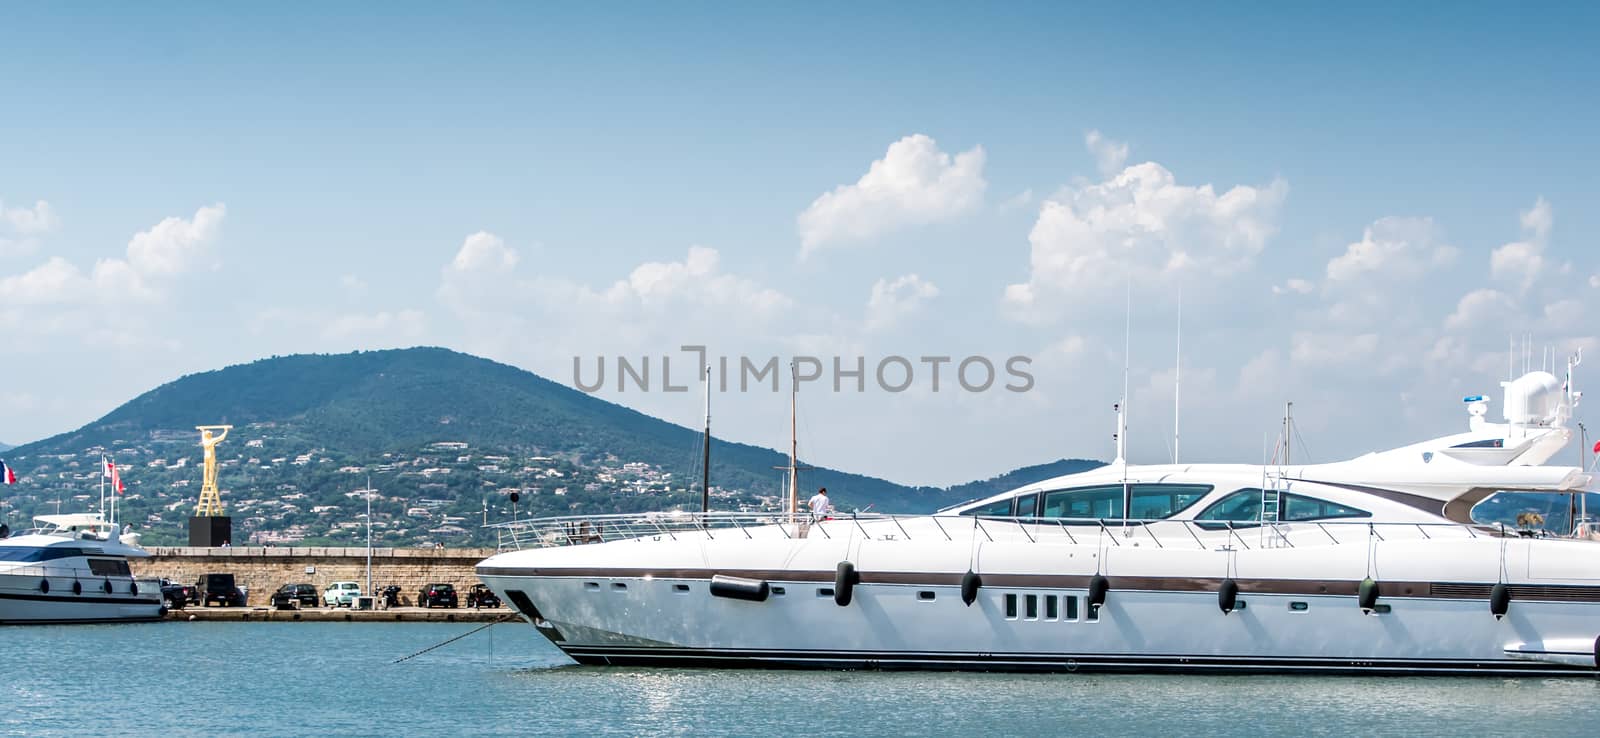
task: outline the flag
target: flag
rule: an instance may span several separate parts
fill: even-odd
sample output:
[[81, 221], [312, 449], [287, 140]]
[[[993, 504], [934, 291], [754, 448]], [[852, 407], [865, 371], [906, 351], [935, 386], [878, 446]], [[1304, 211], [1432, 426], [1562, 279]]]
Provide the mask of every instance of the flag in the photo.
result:
[[7, 485], [13, 485], [17, 483], [17, 478], [12, 468], [5, 464], [3, 460], [0, 460], [0, 479]]
[[104, 476], [109, 477], [114, 491], [120, 494], [124, 493], [125, 489], [117, 469], [114, 462], [108, 459], [105, 462]]
[[1600, 441], [1597, 441], [1593, 449], [1593, 453], [1600, 454]]

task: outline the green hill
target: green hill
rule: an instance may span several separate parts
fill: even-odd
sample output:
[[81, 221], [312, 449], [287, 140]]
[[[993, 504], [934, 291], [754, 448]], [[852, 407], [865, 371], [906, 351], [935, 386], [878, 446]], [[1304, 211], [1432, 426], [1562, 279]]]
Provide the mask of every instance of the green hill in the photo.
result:
[[[236, 428], [219, 450], [224, 501], [242, 531], [274, 533], [289, 530], [308, 543], [339, 544], [354, 534], [352, 492], [370, 480], [384, 498], [374, 509], [384, 541], [396, 545], [439, 539], [484, 542], [480, 522], [510, 515], [509, 492], [521, 492], [518, 515], [586, 514], [697, 507], [697, 431], [641, 414], [513, 367], [437, 347], [344, 354], [276, 357], [184, 377], [145, 393], [82, 428], [16, 448], [7, 457], [25, 478], [12, 497], [21, 512], [87, 509], [98, 502], [98, 454], [114, 455], [130, 487], [123, 519], [144, 520], [153, 543], [177, 542], [198, 491], [200, 458], [195, 424], [229, 423]], [[902, 486], [885, 480], [823, 468], [802, 473], [804, 489], [826, 484], [842, 508], [872, 506], [878, 511], [922, 512], [1094, 463], [1061, 461], [950, 489]], [[779, 491], [775, 467], [788, 462], [778, 451], [716, 440], [713, 447], [714, 509], [771, 508]]]

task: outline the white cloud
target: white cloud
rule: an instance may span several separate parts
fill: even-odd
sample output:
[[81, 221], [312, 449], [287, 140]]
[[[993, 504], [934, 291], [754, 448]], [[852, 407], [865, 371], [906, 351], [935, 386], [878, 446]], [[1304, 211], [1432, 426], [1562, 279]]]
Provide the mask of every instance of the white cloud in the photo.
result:
[[41, 234], [55, 229], [59, 224], [59, 220], [48, 202], [39, 199], [32, 207], [7, 207], [0, 201], [0, 224], [16, 234], [25, 236]]
[[1454, 330], [1469, 328], [1480, 328], [1487, 325], [1496, 325], [1505, 320], [1507, 316], [1515, 313], [1516, 308], [1509, 296], [1498, 290], [1483, 287], [1468, 293], [1460, 299], [1454, 312], [1446, 318], [1445, 324], [1447, 328]]
[[873, 285], [867, 305], [865, 324], [869, 330], [880, 330], [890, 327], [902, 319], [918, 312], [923, 304], [939, 295], [937, 286], [920, 278], [916, 273], [901, 276], [892, 281], [880, 278]]
[[28, 255], [37, 249], [39, 241], [37, 237], [56, 228], [59, 224], [59, 220], [47, 201], [39, 200], [31, 207], [16, 207], [8, 208], [0, 201], [0, 258]]
[[1121, 287], [1125, 275], [1144, 287], [1156, 287], [1183, 273], [1197, 273], [1213, 279], [1233, 274], [1249, 267], [1276, 230], [1276, 213], [1287, 193], [1287, 184], [1280, 180], [1265, 187], [1236, 186], [1218, 196], [1211, 185], [1190, 186], [1178, 184], [1173, 173], [1156, 163], [1136, 164], [1099, 183], [1066, 188], [1044, 202], [1029, 236], [1031, 270], [1029, 282], [1007, 286], [1004, 301], [1027, 317], [1037, 317], [1046, 311], [1042, 303], [1052, 297], [1074, 300], [1096, 300]]
[[1291, 278], [1286, 281], [1284, 285], [1275, 285], [1271, 288], [1274, 294], [1287, 294], [1291, 293], [1300, 294], [1309, 294], [1315, 290], [1315, 284], [1307, 280], [1298, 278]]
[[1441, 243], [1442, 237], [1431, 218], [1415, 218], [1391, 216], [1379, 219], [1365, 229], [1362, 240], [1348, 245], [1345, 253], [1329, 261], [1326, 267], [1327, 278], [1333, 282], [1352, 282], [1374, 279], [1401, 280], [1414, 278], [1435, 268], [1451, 264], [1459, 253], [1455, 247]]
[[1600, 273], [1595, 275], [1591, 275], [1588, 279], [1588, 283], [1591, 288], [1600, 288]]
[[[165, 335], [158, 322], [144, 306], [165, 301], [173, 284], [171, 279], [207, 259], [225, 210], [221, 204], [199, 209], [193, 219], [167, 218], [148, 230], [137, 233], [130, 240], [123, 255], [99, 258], [87, 269], [56, 255], [27, 271], [0, 279], [0, 325], [49, 341], [66, 335], [92, 346], [114, 346], [155, 351], [175, 351], [181, 342]], [[48, 343], [59, 351], [59, 343]]]
[[460, 272], [507, 270], [514, 268], [521, 258], [516, 251], [508, 247], [500, 237], [488, 232], [480, 231], [467, 237], [450, 264], [450, 268]]
[[69, 303], [81, 301], [87, 295], [89, 284], [78, 267], [60, 257], [52, 257], [44, 263], [25, 273], [0, 279], [0, 302], [21, 305], [36, 305]]
[[751, 280], [721, 271], [719, 267], [720, 255], [716, 249], [693, 245], [682, 262], [650, 262], [639, 265], [625, 279], [598, 293], [582, 289], [587, 299], [600, 299], [612, 305], [636, 304], [647, 307], [658, 307], [675, 302], [727, 307], [763, 314], [791, 307], [792, 301], [777, 290], [766, 288]]
[[1504, 244], [1493, 251], [1490, 258], [1491, 276], [1497, 280], [1516, 285], [1519, 290], [1527, 290], [1537, 279], [1544, 267], [1543, 256], [1553, 222], [1553, 212], [1551, 206], [1543, 197], [1539, 197], [1530, 209], [1522, 212], [1519, 219], [1523, 232], [1523, 240]]
[[1585, 304], [1579, 299], [1564, 299], [1546, 305], [1543, 310], [1545, 321], [1543, 327], [1548, 330], [1556, 330], [1561, 331], [1568, 330], [1581, 331], [1584, 325], [1586, 314]]
[[191, 219], [168, 217], [150, 229], [136, 234], [127, 245], [127, 260], [138, 273], [150, 276], [164, 276], [180, 274], [190, 270], [199, 262], [207, 258], [210, 245], [217, 237], [226, 209], [224, 204], [218, 204], [200, 208]]
[[1380, 339], [1376, 333], [1345, 335], [1304, 332], [1297, 332], [1291, 338], [1290, 359], [1296, 363], [1324, 366], [1349, 364], [1369, 359], [1375, 353]]
[[1542, 241], [1546, 240], [1553, 225], [1553, 212], [1549, 202], [1541, 196], [1536, 198], [1535, 204], [1528, 210], [1521, 212], [1519, 220], [1521, 225], [1524, 230], [1531, 238]]
[[1110, 177], [1123, 169], [1129, 154], [1129, 145], [1125, 142], [1121, 142], [1106, 138], [1097, 130], [1089, 130], [1085, 136], [1085, 144], [1088, 149], [1095, 159], [1097, 167], [1102, 176]]
[[422, 311], [407, 309], [394, 312], [384, 311], [373, 313], [350, 313], [334, 316], [323, 324], [322, 337], [330, 341], [343, 342], [358, 338], [381, 337], [390, 339], [413, 340], [425, 334], [425, 319]]
[[918, 133], [890, 144], [884, 158], [873, 162], [866, 173], [855, 184], [842, 185], [820, 196], [797, 217], [803, 256], [825, 246], [867, 239], [903, 226], [933, 223], [962, 215], [980, 206], [986, 186], [983, 176], [986, 154], [981, 145], [953, 156], [940, 150], [934, 139]]

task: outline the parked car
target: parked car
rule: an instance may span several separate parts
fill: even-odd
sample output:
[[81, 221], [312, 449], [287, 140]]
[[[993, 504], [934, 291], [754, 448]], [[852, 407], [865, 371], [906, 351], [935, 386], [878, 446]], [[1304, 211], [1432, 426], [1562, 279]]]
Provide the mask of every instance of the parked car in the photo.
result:
[[353, 581], [338, 581], [331, 584], [322, 594], [323, 604], [328, 607], [352, 606], [354, 598], [362, 596], [360, 584]]
[[179, 584], [163, 577], [160, 581], [162, 597], [168, 609], [183, 609], [189, 604], [198, 602], [198, 592], [196, 588], [188, 585]]
[[270, 605], [278, 609], [298, 609], [304, 607], [316, 607], [320, 598], [314, 586], [308, 583], [301, 583], [297, 584], [285, 584], [273, 594]]
[[467, 598], [467, 607], [476, 608], [498, 608], [503, 606], [501, 600], [492, 590], [482, 583], [478, 583], [471, 586]]
[[417, 601], [418, 605], [427, 608], [437, 607], [455, 608], [459, 607], [457, 594], [452, 585], [447, 583], [434, 583], [424, 586], [421, 590]]
[[195, 585], [199, 592], [202, 606], [210, 606], [213, 602], [226, 607], [245, 606], [247, 601], [247, 595], [245, 591], [236, 585], [234, 575], [230, 573], [213, 573], [202, 575]]

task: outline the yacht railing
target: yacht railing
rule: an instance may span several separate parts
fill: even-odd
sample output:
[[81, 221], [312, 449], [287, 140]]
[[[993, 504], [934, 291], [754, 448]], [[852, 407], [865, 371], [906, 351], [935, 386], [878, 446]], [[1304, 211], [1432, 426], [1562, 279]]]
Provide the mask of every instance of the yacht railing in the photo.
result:
[[620, 541], [710, 541], [824, 539], [858, 536], [873, 540], [982, 541], [1000, 543], [1048, 543], [1113, 547], [1142, 546], [1207, 550], [1231, 549], [1244, 550], [1411, 540], [1521, 536], [1557, 537], [1547, 532], [1448, 522], [1382, 522], [1359, 520], [1244, 522], [1175, 520], [1061, 519], [860, 513], [817, 519], [808, 514], [712, 512], [656, 512], [635, 514], [549, 517], [490, 524], [498, 537], [498, 551], [569, 546]]

